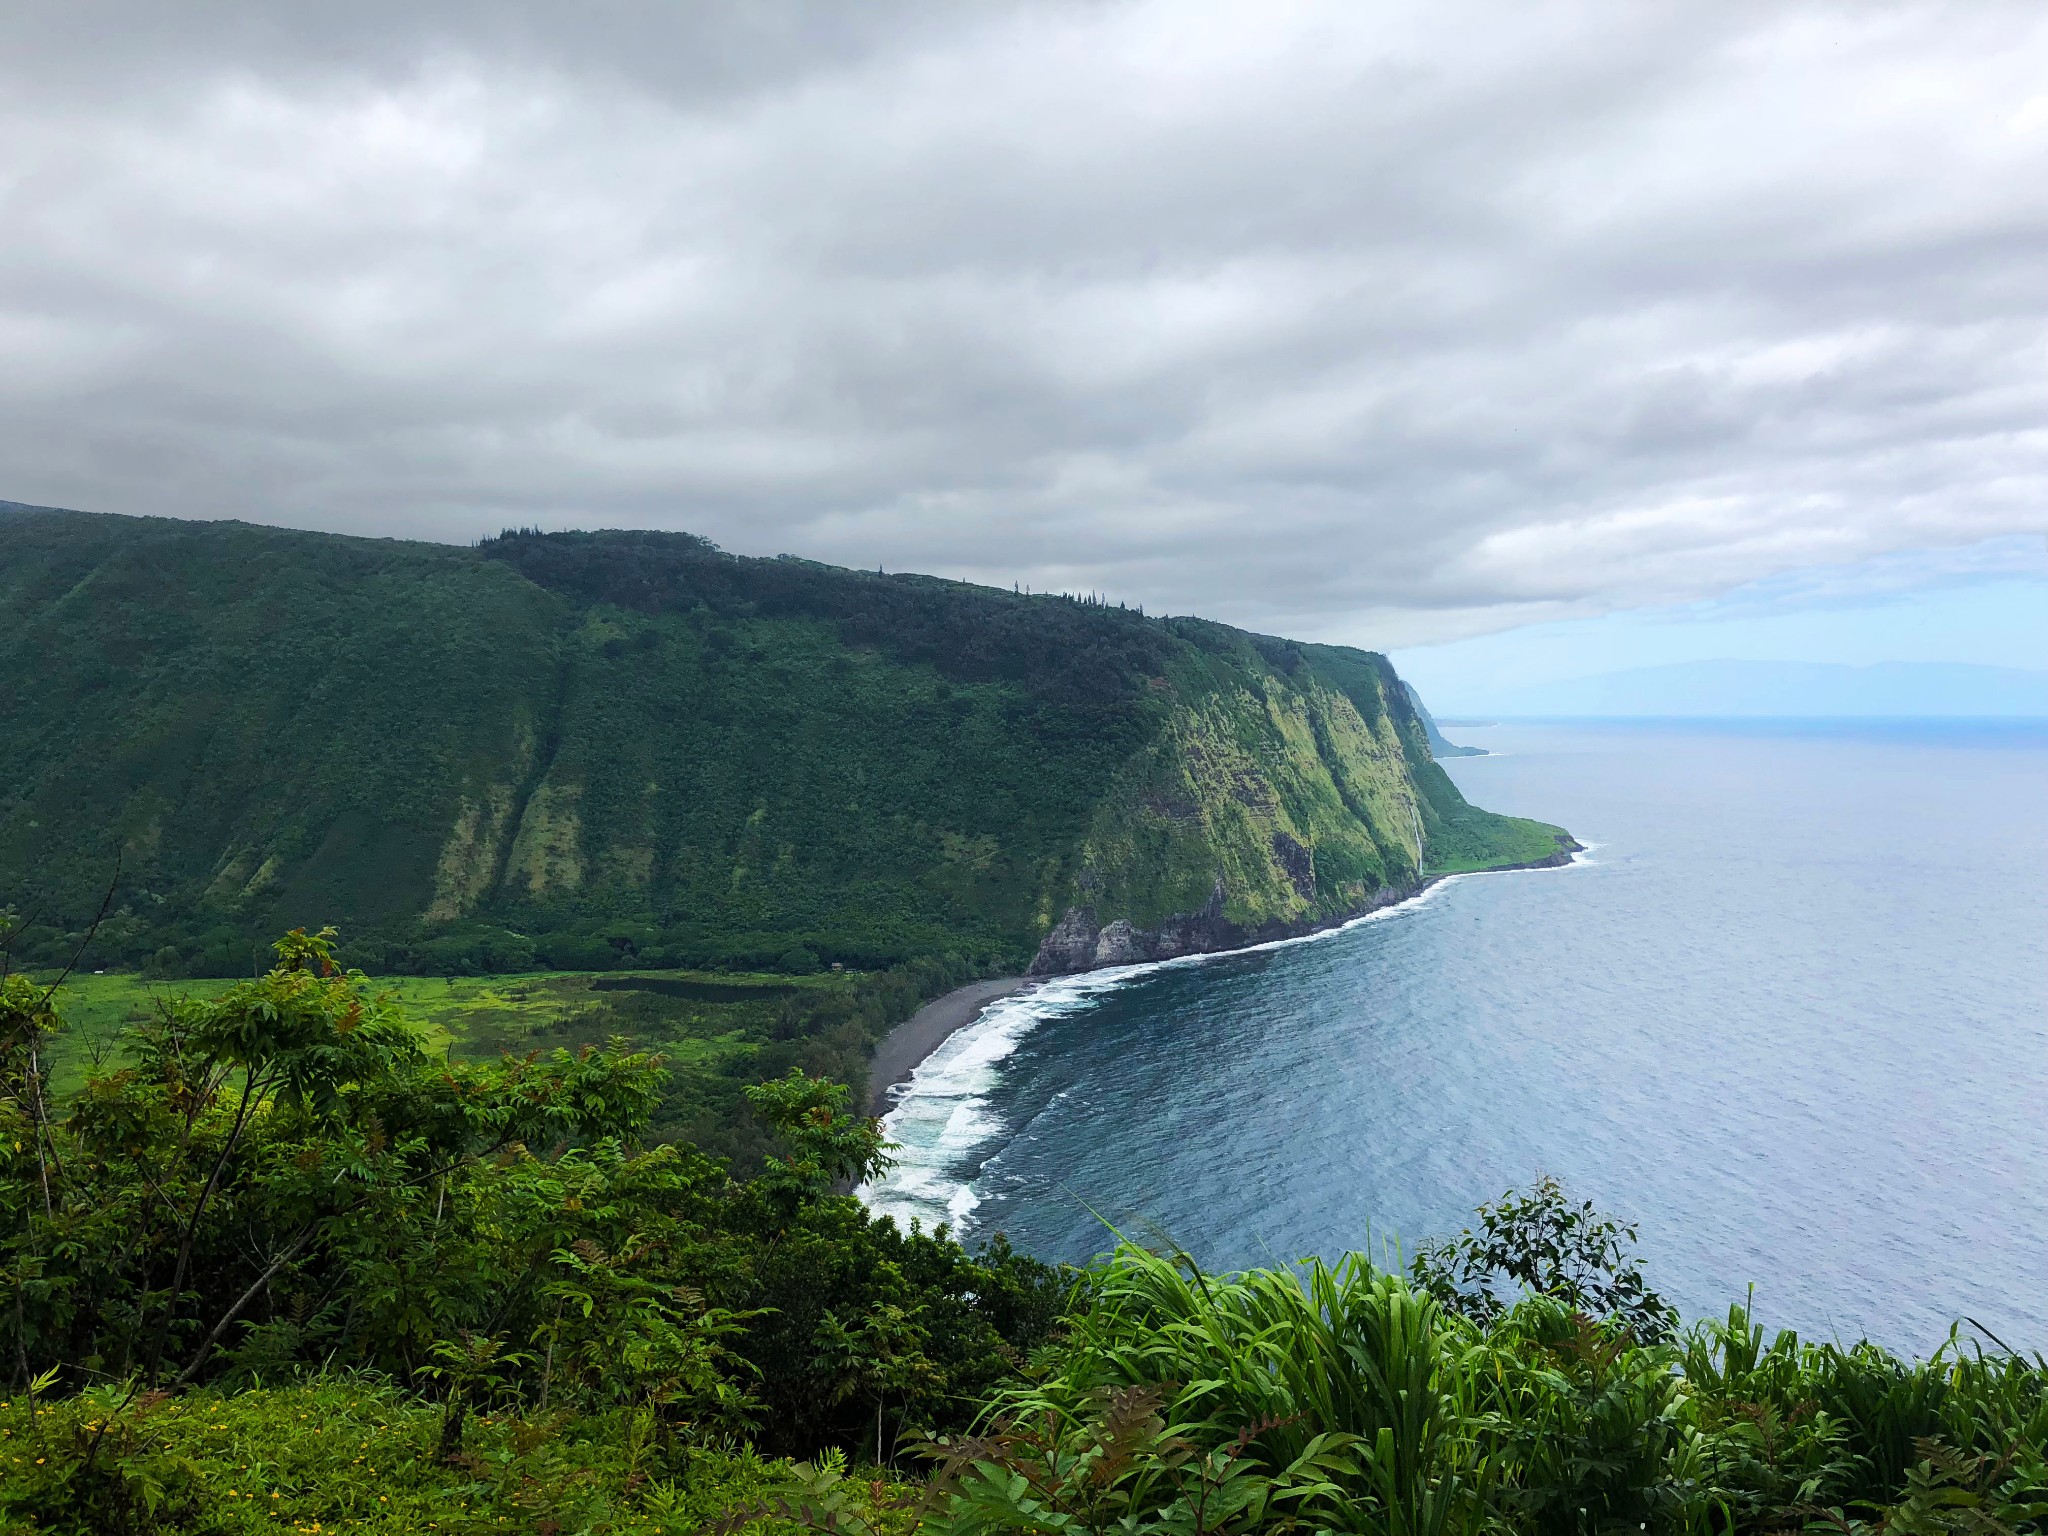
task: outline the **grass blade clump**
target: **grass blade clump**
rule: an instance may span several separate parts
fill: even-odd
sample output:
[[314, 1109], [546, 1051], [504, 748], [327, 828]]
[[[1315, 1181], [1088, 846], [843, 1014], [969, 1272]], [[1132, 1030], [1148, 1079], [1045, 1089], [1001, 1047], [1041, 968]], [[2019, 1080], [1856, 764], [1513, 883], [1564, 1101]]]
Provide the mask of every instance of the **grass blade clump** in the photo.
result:
[[[1511, 1194], [1516, 1226], [1545, 1239], [1538, 1256], [1516, 1255], [1497, 1223], [1468, 1255], [1444, 1246], [1413, 1282], [1359, 1257], [1218, 1276], [1126, 1243], [1082, 1279], [1063, 1339], [1040, 1354], [1029, 1380], [994, 1397], [976, 1435], [940, 1443], [927, 1524], [952, 1536], [990, 1536], [999, 1531], [1225, 1532], [1295, 1528], [1438, 1536], [1837, 1532], [1837, 1536], [2019, 1536], [2048, 1531], [2048, 1368], [2041, 1359], [1976, 1351], [1954, 1336], [1927, 1361], [1905, 1361], [1872, 1343], [1811, 1345], [1787, 1330], [1769, 1338], [1745, 1306], [1679, 1331], [1617, 1237], [1633, 1234], [1576, 1206], [1547, 1180], [1532, 1198], [1563, 1206], [1550, 1214]], [[1490, 1261], [1520, 1288], [1507, 1296], [1484, 1284]], [[1448, 1300], [1434, 1284], [1450, 1260], [1459, 1266]], [[1574, 1228], [1597, 1263], [1572, 1258]]]
[[[1478, 1442], [1450, 1390], [1473, 1331], [1429, 1297], [1356, 1255], [1333, 1267], [1312, 1260], [1299, 1269], [1211, 1277], [1182, 1257], [1168, 1258], [1125, 1244], [1091, 1276], [1068, 1338], [1037, 1381], [999, 1397], [980, 1440], [951, 1443], [941, 1485], [954, 1529], [996, 1529], [1030, 1505], [1043, 1519], [1084, 1513], [1166, 1530], [1207, 1510], [1205, 1530], [1276, 1520], [1422, 1536], [1466, 1528], [1479, 1489]], [[1270, 1485], [1254, 1498], [1246, 1479]]]

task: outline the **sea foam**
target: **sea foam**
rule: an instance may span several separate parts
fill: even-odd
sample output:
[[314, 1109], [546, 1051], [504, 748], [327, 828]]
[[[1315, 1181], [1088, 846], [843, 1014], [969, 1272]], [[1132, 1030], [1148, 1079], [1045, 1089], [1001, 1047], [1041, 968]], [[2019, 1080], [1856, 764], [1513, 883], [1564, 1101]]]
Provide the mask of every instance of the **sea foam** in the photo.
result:
[[990, 1107], [990, 1095], [999, 1080], [999, 1066], [1039, 1024], [1089, 1007], [1096, 997], [1145, 967], [1133, 965], [1056, 978], [990, 1004], [976, 1019], [947, 1037], [914, 1071], [907, 1082], [891, 1090], [894, 1102], [882, 1121], [895, 1165], [855, 1192], [871, 1210], [906, 1225], [915, 1218], [928, 1228], [946, 1222], [957, 1229], [965, 1226], [980, 1202], [972, 1187], [984, 1159], [976, 1155], [1001, 1140], [1009, 1129]]
[[[1196, 965], [1237, 954], [1319, 942], [1366, 923], [1388, 920], [1431, 901], [1447, 886], [1472, 874], [1441, 877], [1410, 898], [1326, 929], [1230, 951], [1196, 954], [1054, 978], [992, 1003], [975, 1019], [949, 1036], [915, 1069], [908, 1081], [891, 1089], [892, 1106], [881, 1119], [895, 1165], [854, 1192], [874, 1214], [890, 1216], [907, 1227], [914, 1219], [928, 1229], [944, 1223], [963, 1234], [981, 1202], [974, 1185], [991, 1156], [1012, 1130], [991, 1107], [1002, 1064], [1041, 1023], [1090, 1008], [1102, 995], [1138, 977], [1171, 967]], [[1584, 862], [1591, 845], [1571, 861]]]

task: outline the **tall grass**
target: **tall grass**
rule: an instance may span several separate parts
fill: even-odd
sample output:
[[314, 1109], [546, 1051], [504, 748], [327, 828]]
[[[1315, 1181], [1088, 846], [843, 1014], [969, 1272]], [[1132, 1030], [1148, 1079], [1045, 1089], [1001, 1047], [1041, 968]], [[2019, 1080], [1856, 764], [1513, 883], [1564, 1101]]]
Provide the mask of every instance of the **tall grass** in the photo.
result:
[[1954, 1339], [1927, 1362], [1903, 1362], [1873, 1345], [1811, 1345], [1786, 1332], [1769, 1341], [1742, 1306], [1667, 1341], [1641, 1343], [1620, 1323], [1587, 1317], [1553, 1296], [1527, 1295], [1484, 1327], [1363, 1258], [1222, 1276], [1127, 1245], [1086, 1279], [1068, 1338], [1036, 1361], [1032, 1380], [994, 1401], [978, 1436], [944, 1444], [930, 1524], [956, 1536], [1002, 1531], [1246, 1531], [1295, 1527], [1421, 1536], [1500, 1532], [1954, 1531], [1987, 1535], [2048, 1529], [2048, 1373], [2041, 1360], [1981, 1353]]

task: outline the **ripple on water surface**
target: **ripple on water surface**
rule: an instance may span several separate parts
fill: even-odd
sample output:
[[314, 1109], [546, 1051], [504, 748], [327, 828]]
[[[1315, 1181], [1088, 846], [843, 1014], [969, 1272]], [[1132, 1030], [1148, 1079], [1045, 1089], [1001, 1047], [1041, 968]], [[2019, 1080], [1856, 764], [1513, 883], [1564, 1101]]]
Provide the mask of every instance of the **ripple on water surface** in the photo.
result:
[[1572, 869], [1462, 878], [1348, 930], [1260, 951], [1066, 979], [999, 1003], [926, 1062], [887, 1121], [901, 1164], [867, 1195], [878, 1209], [1010, 1237], [1046, 1257], [1083, 1258], [1108, 1246], [1103, 1219], [1226, 1267], [1417, 1239], [1461, 1226], [1473, 1205], [1543, 1171], [1640, 1225], [1653, 1277], [1689, 1314], [1719, 1310], [1755, 1281], [1763, 1315], [1815, 1335], [1863, 1333], [1924, 1352], [1964, 1313], [2016, 1343], [2048, 1348], [2048, 953], [2048, 732], [2037, 727], [1723, 728], [1514, 726], [1470, 735], [1504, 754], [1446, 764], [1475, 802], [1568, 825], [1597, 851]]

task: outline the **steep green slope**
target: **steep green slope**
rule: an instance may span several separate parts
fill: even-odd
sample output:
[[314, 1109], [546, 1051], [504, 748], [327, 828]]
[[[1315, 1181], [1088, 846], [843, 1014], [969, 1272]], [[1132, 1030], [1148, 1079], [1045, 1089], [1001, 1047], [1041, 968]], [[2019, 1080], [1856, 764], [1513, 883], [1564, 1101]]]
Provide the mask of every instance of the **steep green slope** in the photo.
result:
[[1425, 732], [1407, 691], [1384, 658], [1344, 648], [1293, 644], [1189, 620], [1173, 625], [1191, 649], [1169, 669], [1172, 682], [1160, 729], [1120, 768], [1090, 820], [1069, 905], [1035, 959], [1034, 970], [1054, 972], [1206, 951], [1285, 936], [1374, 909], [1413, 892], [1428, 873], [1561, 861], [1572, 843], [1558, 828], [1472, 808], [1430, 756]]
[[173, 973], [245, 973], [256, 941], [285, 925], [337, 922], [359, 957], [382, 969], [432, 971], [640, 965], [876, 965], [947, 952], [982, 967], [1021, 965], [1049, 932], [1125, 924], [1139, 945], [1200, 948], [1329, 921], [1414, 888], [1422, 869], [1536, 861], [1558, 850], [1556, 830], [1474, 810], [1435, 766], [1407, 696], [1382, 658], [1057, 598], [779, 560], [736, 559], [684, 534], [512, 535], [475, 549], [0, 506], [0, 894], [43, 918], [31, 940], [53, 955], [114, 889], [96, 954]]
[[248, 940], [280, 922], [344, 917], [357, 929], [402, 926], [419, 913], [449, 821], [449, 785], [530, 752], [554, 685], [553, 647], [569, 605], [464, 550], [341, 539], [244, 526], [13, 512], [0, 522], [0, 885], [25, 909], [75, 928], [91, 914], [120, 859], [117, 909], [102, 952], [134, 959], [166, 942], [194, 946], [210, 933], [213, 964], [248, 970]]

